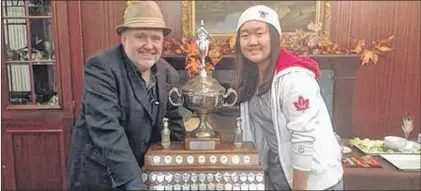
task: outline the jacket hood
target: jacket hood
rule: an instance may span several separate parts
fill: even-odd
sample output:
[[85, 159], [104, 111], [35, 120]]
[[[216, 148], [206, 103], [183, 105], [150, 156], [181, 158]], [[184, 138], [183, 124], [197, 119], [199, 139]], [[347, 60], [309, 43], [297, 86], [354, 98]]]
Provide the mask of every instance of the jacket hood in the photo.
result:
[[308, 57], [297, 57], [297, 56], [293, 54], [288, 52], [286, 49], [282, 48], [276, 64], [276, 71], [277, 73], [287, 68], [292, 67], [302, 67], [312, 71], [315, 75], [318, 80], [320, 77], [320, 71], [318, 63], [312, 59]]

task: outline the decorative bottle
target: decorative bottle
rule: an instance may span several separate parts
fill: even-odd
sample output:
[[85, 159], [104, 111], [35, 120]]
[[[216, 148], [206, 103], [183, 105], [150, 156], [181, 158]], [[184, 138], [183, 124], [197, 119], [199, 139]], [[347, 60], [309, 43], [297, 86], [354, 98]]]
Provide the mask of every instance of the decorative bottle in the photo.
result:
[[161, 132], [161, 146], [164, 148], [169, 148], [169, 147], [171, 144], [170, 138], [171, 132], [169, 128], [168, 118], [163, 118], [163, 130]]
[[234, 144], [237, 148], [241, 148], [243, 143], [243, 131], [241, 127], [241, 125], [242, 121], [240, 117], [237, 117], [236, 120], [236, 129], [234, 139]]

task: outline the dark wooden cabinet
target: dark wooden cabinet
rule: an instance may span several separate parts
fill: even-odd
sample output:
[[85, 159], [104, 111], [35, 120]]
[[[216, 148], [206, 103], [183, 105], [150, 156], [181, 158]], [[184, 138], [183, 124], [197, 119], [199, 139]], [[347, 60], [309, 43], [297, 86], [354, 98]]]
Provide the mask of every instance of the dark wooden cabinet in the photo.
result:
[[[73, 102], [71, 80], [71, 60], [68, 15], [68, 6], [66, 1], [2, 1], [2, 46], [9, 49], [2, 48], [1, 66], [2, 78], [1, 94], [2, 98], [1, 114], [2, 136], [2, 189], [9, 190], [61, 190], [66, 189], [65, 178], [67, 148], [68, 138], [73, 119]], [[13, 79], [20, 79], [19, 81], [12, 83]], [[47, 40], [50, 46], [44, 45]], [[55, 47], [52, 51], [48, 48]], [[12, 52], [19, 52], [17, 55]]]

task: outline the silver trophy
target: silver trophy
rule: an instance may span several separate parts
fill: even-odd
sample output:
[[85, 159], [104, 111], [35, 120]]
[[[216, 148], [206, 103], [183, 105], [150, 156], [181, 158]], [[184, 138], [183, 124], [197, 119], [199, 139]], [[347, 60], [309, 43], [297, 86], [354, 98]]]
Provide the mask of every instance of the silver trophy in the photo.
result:
[[[201, 25], [196, 34], [196, 43], [200, 53], [201, 67], [200, 73], [188, 81], [181, 89], [181, 91], [175, 87], [169, 91], [169, 100], [172, 105], [177, 106], [183, 106], [195, 113], [200, 117], [200, 122], [197, 128], [192, 132], [192, 136], [198, 138], [211, 138], [215, 136], [215, 132], [214, 130], [207, 121], [207, 117], [209, 113], [223, 107], [232, 107], [236, 102], [238, 97], [236, 91], [231, 88], [226, 89], [222, 86], [211, 76], [206, 72], [205, 65], [209, 49], [210, 37], [204, 26], [203, 20], [201, 20]], [[232, 103], [227, 103], [226, 100], [232, 93], [234, 97]], [[177, 103], [173, 98], [174, 93], [178, 99]]]

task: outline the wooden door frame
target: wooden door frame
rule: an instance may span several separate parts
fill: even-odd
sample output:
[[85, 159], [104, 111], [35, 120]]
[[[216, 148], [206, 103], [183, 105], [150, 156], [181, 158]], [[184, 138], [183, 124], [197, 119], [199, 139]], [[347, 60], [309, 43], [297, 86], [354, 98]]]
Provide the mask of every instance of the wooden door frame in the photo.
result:
[[81, 6], [81, 1], [68, 1], [69, 26], [70, 30], [70, 39], [73, 39], [70, 43], [70, 50], [72, 57], [72, 65], [71, 63], [72, 71], [72, 86], [73, 104], [74, 108], [73, 113], [76, 120], [80, 110], [80, 104], [82, 96], [83, 86], [84, 61], [83, 36], [82, 29]]

